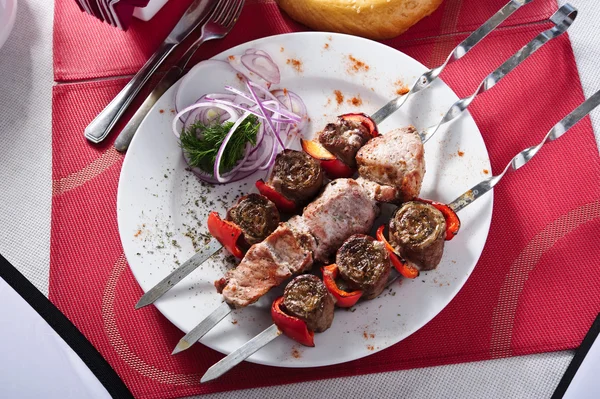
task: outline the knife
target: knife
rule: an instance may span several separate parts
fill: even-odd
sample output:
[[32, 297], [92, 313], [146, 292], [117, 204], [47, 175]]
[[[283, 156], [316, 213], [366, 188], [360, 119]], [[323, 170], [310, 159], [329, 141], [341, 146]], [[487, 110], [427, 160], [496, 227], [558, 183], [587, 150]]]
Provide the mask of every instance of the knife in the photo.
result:
[[96, 117], [86, 128], [84, 132], [85, 137], [90, 141], [94, 143], [98, 143], [104, 140], [140, 90], [157, 69], [179, 44], [193, 31], [204, 22], [219, 0], [195, 0], [188, 8], [175, 27], [153, 55], [133, 78], [109, 104]]

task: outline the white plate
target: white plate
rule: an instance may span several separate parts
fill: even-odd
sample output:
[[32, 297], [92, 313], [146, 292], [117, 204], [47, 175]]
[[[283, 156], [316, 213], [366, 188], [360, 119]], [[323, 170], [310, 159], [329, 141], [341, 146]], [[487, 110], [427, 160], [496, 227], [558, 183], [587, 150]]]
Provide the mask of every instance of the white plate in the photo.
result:
[[13, 27], [16, 16], [17, 8], [17, 0], [0, 0], [0, 49], [7, 39]]
[[[233, 203], [236, 196], [254, 190], [253, 183], [266, 174], [257, 174], [237, 184], [211, 188], [203, 187], [191, 173], [186, 171], [178, 142], [171, 132], [176, 85], [163, 96], [142, 124], [129, 149], [123, 165], [118, 192], [118, 218], [121, 240], [133, 274], [145, 292], [178, 266], [173, 261], [183, 262], [194, 254], [192, 240], [185, 234], [190, 226], [204, 234], [207, 212], [217, 209], [223, 216], [227, 206]], [[250, 357], [248, 361], [281, 367], [309, 367], [335, 364], [361, 358], [397, 343], [422, 327], [443, 309], [461, 288], [473, 270], [486, 241], [492, 214], [492, 195], [489, 194], [461, 212], [462, 228], [460, 234], [447, 244], [443, 259], [437, 270], [423, 274], [418, 279], [393, 285], [392, 290], [369, 302], [360, 303], [353, 312], [337, 310], [333, 327], [315, 337], [316, 348], [305, 348], [282, 336]], [[281, 86], [298, 93], [306, 102], [311, 120], [305, 131], [308, 137], [339, 114], [359, 110], [371, 114], [394, 96], [398, 79], [409, 84], [428, 68], [401, 52], [378, 43], [352, 36], [312, 32], [273, 36], [244, 44], [220, 54], [218, 59], [242, 53], [250, 47], [267, 51], [281, 68]], [[486, 177], [484, 170], [491, 171], [486, 146], [470, 114], [466, 113], [449, 127], [441, 130], [425, 145], [427, 169], [421, 196], [447, 203]], [[212, 285], [230, 266], [220, 257], [215, 257], [185, 279], [156, 303], [159, 310], [182, 331], [188, 332], [222, 301]], [[229, 353], [271, 324], [269, 309], [272, 300], [280, 291], [271, 293], [251, 307], [234, 312], [202, 339], [202, 343], [222, 353]], [[457, 97], [439, 78], [431, 87], [408, 101], [402, 109], [379, 126], [381, 132], [410, 123], [421, 129], [436, 123]], [[185, 106], [205, 93], [222, 90], [223, 85], [236, 80], [218, 70], [199, 66], [183, 79], [185, 84], [181, 97]], [[337, 105], [333, 91], [339, 90], [348, 97], [360, 95], [363, 103], [359, 108], [347, 104]], [[353, 71], [349, 55], [368, 64], [368, 71]], [[302, 62], [302, 73], [286, 64], [287, 59], [296, 59]]]

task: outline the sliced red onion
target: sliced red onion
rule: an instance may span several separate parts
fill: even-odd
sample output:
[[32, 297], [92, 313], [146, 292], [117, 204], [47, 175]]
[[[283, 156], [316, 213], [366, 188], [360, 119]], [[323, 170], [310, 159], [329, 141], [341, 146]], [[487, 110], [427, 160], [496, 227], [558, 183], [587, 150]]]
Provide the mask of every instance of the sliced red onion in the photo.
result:
[[180, 132], [177, 126], [179, 118], [187, 113], [196, 109], [208, 107], [211, 108], [219, 108], [225, 111], [230, 115], [234, 117], [238, 114], [234, 109], [228, 106], [221, 104], [210, 102], [200, 102], [187, 107], [178, 113], [175, 117], [172, 124], [172, 128], [174, 133], [176, 137], [180, 138]]
[[204, 67], [209, 67], [214, 66], [214, 68], [222, 69], [225, 68], [230, 68], [229, 64], [226, 61], [211, 59], [202, 61], [197, 64], [181, 79], [179, 87], [175, 95], [175, 109], [178, 114], [183, 107], [184, 102], [182, 97], [183, 95], [182, 88], [190, 85], [190, 81], [195, 75], [195, 70], [200, 69]]
[[[300, 122], [302, 119], [302, 117], [290, 112], [285, 109], [279, 109], [274, 106], [272, 102], [267, 101], [262, 103], [264, 107], [268, 110], [272, 112], [279, 112], [285, 117], [297, 122]], [[225, 90], [227, 90], [240, 96], [245, 98], [250, 101], [255, 102], [252, 97], [244, 93], [237, 89], [230, 86], [225, 86]], [[279, 103], [280, 102], [276, 98], [272, 101]], [[265, 92], [269, 92], [266, 89]], [[261, 86], [256, 86], [259, 88]]]
[[256, 54], [246, 54], [240, 57], [241, 58], [241, 62], [249, 71], [253, 72], [268, 82], [275, 84], [278, 84], [280, 81], [280, 74], [279, 69], [275, 63], [269, 57], [255, 53]]
[[246, 82], [247, 87], [261, 111], [272, 132], [278, 141], [283, 151], [284, 148], [285, 150], [285, 146], [278, 133], [275, 129], [272, 122], [268, 116], [266, 111], [259, 99], [250, 82]]

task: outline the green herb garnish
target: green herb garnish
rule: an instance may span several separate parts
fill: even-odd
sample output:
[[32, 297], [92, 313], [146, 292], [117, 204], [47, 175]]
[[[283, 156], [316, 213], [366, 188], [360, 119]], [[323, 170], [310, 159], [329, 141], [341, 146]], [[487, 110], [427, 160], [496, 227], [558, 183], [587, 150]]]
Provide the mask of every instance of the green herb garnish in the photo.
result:
[[[180, 138], [180, 144], [182, 148], [186, 153], [188, 157], [190, 166], [197, 167], [213, 176], [214, 163], [216, 159], [217, 153], [225, 137], [234, 124], [233, 122], [228, 122], [221, 124], [216, 123], [207, 125], [197, 121], [186, 130], [182, 130]], [[253, 115], [249, 115], [237, 128], [227, 145], [221, 160], [220, 173], [225, 173], [232, 169], [244, 156], [245, 152], [246, 144], [256, 145], [256, 140], [259, 127], [259, 122], [257, 117]]]

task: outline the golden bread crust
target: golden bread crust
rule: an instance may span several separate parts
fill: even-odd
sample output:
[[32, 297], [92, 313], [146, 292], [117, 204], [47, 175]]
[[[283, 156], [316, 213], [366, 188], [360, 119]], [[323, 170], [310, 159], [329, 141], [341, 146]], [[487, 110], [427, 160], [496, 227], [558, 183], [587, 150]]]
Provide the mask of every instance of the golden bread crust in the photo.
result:
[[413, 25], [436, 10], [443, 0], [276, 0], [279, 6], [292, 18], [316, 30], [346, 33], [374, 39], [385, 39], [394, 37], [404, 32]]

